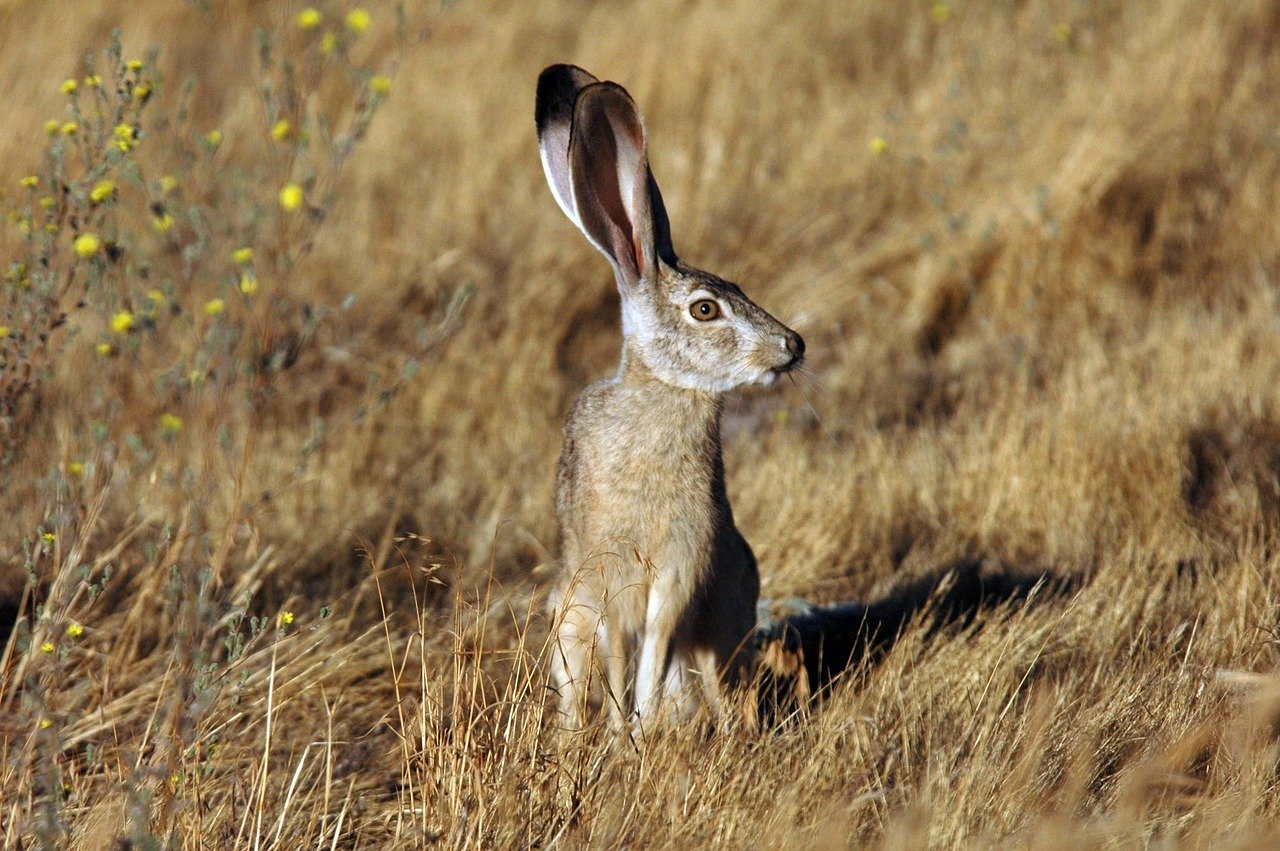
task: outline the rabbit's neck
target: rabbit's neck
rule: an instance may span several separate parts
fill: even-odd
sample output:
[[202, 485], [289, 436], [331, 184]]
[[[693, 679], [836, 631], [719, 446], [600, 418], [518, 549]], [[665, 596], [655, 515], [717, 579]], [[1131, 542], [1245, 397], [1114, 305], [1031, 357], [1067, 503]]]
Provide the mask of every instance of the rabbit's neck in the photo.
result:
[[713, 391], [683, 387], [663, 380], [636, 353], [628, 351], [628, 345], [624, 343], [619, 370], [613, 381], [651, 396], [659, 407], [671, 404], [691, 413], [700, 414], [717, 427], [722, 407], [723, 393]]
[[720, 426], [723, 404], [723, 394], [679, 387], [662, 381], [635, 359], [635, 367], [624, 367], [614, 382], [616, 394], [612, 397], [613, 413], [628, 424], [618, 429], [629, 432], [619, 443], [627, 448], [626, 453], [641, 459], [647, 468], [654, 468], [658, 459], [666, 457], [685, 471], [699, 468], [697, 464], [690, 466], [690, 459], [705, 458], [713, 494], [724, 494], [724, 480]]
[[620, 364], [616, 380], [624, 382], [642, 383], [652, 381], [658, 382], [676, 389], [720, 396], [736, 384], [723, 381], [723, 376], [716, 376], [714, 371], [700, 370], [681, 361], [689, 356], [678, 351], [680, 347], [678, 340], [680, 335], [664, 334], [643, 343], [624, 333]]

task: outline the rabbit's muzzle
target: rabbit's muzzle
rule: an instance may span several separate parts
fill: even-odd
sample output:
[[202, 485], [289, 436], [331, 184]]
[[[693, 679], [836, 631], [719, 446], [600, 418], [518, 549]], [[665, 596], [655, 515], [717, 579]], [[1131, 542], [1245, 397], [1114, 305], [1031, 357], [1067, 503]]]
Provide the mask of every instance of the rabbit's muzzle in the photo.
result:
[[783, 335], [783, 345], [787, 359], [780, 365], [774, 368], [779, 375], [789, 372], [796, 368], [802, 363], [806, 347], [803, 339], [799, 334], [787, 328]]
[[778, 349], [776, 355], [778, 359], [765, 370], [756, 383], [766, 386], [770, 385], [781, 376], [794, 370], [802, 364], [806, 347], [803, 338], [795, 332], [789, 329], [785, 329], [780, 336]]
[[802, 362], [806, 347], [803, 338], [798, 334], [793, 331], [788, 331], [785, 341], [785, 347], [787, 351], [791, 356], [791, 360], [783, 369], [783, 371], [788, 371], [796, 367]]

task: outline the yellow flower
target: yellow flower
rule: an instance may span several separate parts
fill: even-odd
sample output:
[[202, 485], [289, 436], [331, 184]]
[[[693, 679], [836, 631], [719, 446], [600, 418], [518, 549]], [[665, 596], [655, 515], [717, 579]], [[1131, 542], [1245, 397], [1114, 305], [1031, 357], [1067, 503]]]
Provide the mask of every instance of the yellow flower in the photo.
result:
[[294, 614], [290, 611], [283, 611], [278, 616], [278, 625], [282, 627], [287, 626], [292, 624], [294, 620]]
[[319, 26], [322, 21], [322, 15], [319, 10], [313, 7], [308, 7], [299, 12], [296, 18], [296, 23], [299, 28], [305, 31], [309, 31]]
[[125, 334], [132, 330], [134, 326], [134, 316], [129, 310], [122, 310], [113, 315], [110, 321], [111, 328], [117, 333], [121, 334]]
[[56, 646], [50, 641], [44, 641], [40, 646], [40, 650], [42, 653], [49, 654], [53, 652]]
[[167, 233], [172, 227], [174, 223], [174, 219], [168, 212], [153, 217], [152, 224], [153, 229], [162, 234]]
[[322, 37], [320, 45], [321, 52], [330, 53], [335, 49], [337, 42], [337, 35], [332, 32], [326, 32]]
[[133, 88], [133, 97], [138, 100], [144, 101], [151, 95], [151, 89], [149, 85], [145, 83], [140, 83]]
[[65, 94], [69, 95], [73, 94], [77, 91], [78, 85], [77, 81], [73, 78], [69, 78], [62, 83], [61, 87], [61, 91]]
[[931, 9], [931, 15], [934, 22], [940, 25], [945, 23], [950, 18], [951, 10], [948, 4], [944, 2], [936, 2]]
[[253, 257], [253, 248], [247, 247], [241, 247], [232, 252], [232, 256], [233, 262], [243, 265], [252, 261]]
[[20, 179], [20, 185], [26, 188], [34, 188], [38, 186], [39, 180], [37, 176], [33, 175], [28, 175]]
[[83, 635], [84, 629], [82, 625], [72, 622], [66, 627], [66, 634], [71, 638], [78, 638]]
[[100, 238], [96, 235], [92, 233], [84, 233], [77, 237], [73, 244], [76, 254], [82, 258], [90, 258], [99, 252], [102, 246]]
[[137, 129], [128, 124], [115, 124], [115, 138], [110, 143], [126, 154], [138, 144], [138, 133]]
[[123, 152], [127, 152], [135, 146], [137, 141], [137, 130], [132, 125], [122, 124], [116, 125], [113, 132], [115, 137], [113, 144], [115, 147]]
[[55, 202], [53, 198], [49, 196], [45, 196], [40, 198], [38, 203], [42, 208], [47, 210], [53, 208]]
[[291, 123], [286, 119], [281, 119], [272, 126], [270, 133], [272, 138], [277, 142], [285, 140], [289, 136], [291, 129]]
[[126, 61], [125, 66], [127, 70], [135, 73], [141, 70], [143, 66], [143, 61], [135, 58]]
[[211, 316], [215, 316], [221, 313], [225, 308], [225, 301], [219, 297], [208, 301], [204, 304], [202, 308], [205, 313]]
[[217, 148], [221, 144], [224, 139], [224, 135], [220, 129], [214, 129], [205, 134], [205, 140], [210, 147]]
[[116, 192], [116, 186], [114, 182], [110, 180], [102, 180], [95, 184], [89, 193], [89, 197], [92, 203], [98, 204], [113, 197]]
[[66, 466], [66, 472], [73, 477], [79, 477], [84, 473], [85, 466], [82, 462], [76, 461], [71, 461]]
[[880, 155], [886, 153], [888, 146], [887, 140], [881, 136], [876, 136], [871, 139], [869, 143], [869, 149], [873, 154]]
[[355, 33], [362, 33], [368, 29], [370, 22], [370, 15], [364, 8], [355, 8], [349, 12], [346, 18], [346, 25], [348, 29]]
[[181, 418], [171, 413], [166, 412], [160, 416], [158, 421], [160, 429], [167, 435], [171, 436], [176, 434], [182, 430], [184, 424]]
[[55, 119], [49, 119], [44, 124], [44, 130], [47, 135], [52, 136], [57, 134], [61, 126], [61, 122]]
[[173, 192], [179, 185], [177, 179], [171, 175], [165, 175], [160, 178], [159, 183], [162, 193], [169, 194]]
[[250, 271], [246, 271], [241, 275], [239, 283], [239, 289], [244, 295], [249, 296], [255, 294], [258, 288], [258, 282], [255, 275]]
[[95, 347], [96, 353], [100, 356], [104, 357], [109, 356], [112, 352], [112, 344], [105, 342], [101, 342]]
[[78, 123], [71, 121], [69, 121], [61, 125], [61, 131], [63, 135], [68, 136], [74, 135], [78, 130]]
[[84, 78], [84, 85], [87, 87], [99, 87], [102, 81], [100, 75], [96, 74], [90, 74]]
[[391, 91], [391, 80], [385, 76], [379, 75], [371, 78], [370, 83], [370, 89], [376, 94], [385, 96]]
[[42, 533], [42, 540], [47, 544], [53, 544], [56, 540], [56, 534], [50, 531]]
[[279, 202], [281, 207], [286, 211], [294, 211], [300, 207], [304, 198], [304, 194], [302, 188], [296, 184], [290, 183], [283, 187], [279, 194]]
[[0, 341], [9, 337], [11, 333], [11, 329], [6, 325], [0, 325]]
[[151, 289], [146, 294], [147, 298], [157, 306], [163, 304], [166, 299], [165, 294], [161, 291], [157, 289]]

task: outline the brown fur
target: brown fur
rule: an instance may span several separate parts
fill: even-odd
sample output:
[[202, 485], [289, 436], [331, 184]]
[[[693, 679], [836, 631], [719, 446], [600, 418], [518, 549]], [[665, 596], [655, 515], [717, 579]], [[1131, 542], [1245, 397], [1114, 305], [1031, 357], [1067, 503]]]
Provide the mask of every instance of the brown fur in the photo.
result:
[[[616, 724], [633, 709], [646, 722], [664, 711], [683, 718], [698, 704], [691, 680], [698, 677], [713, 708], [723, 710], [725, 693], [751, 674], [755, 660], [748, 637], [754, 624], [759, 581], [754, 554], [735, 526], [725, 487], [719, 428], [723, 393], [744, 383], [771, 381], [800, 362], [804, 341], [748, 299], [737, 286], [681, 263], [675, 256], [657, 184], [649, 172], [642, 121], [625, 90], [569, 66], [552, 66], [540, 77], [537, 114], [547, 178], [563, 209], [612, 263], [623, 302], [624, 347], [618, 375], [588, 387], [574, 404], [567, 423], [556, 494], [564, 568], [550, 602], [558, 634], [552, 667], [565, 724], [576, 726], [587, 718], [596, 660], [604, 661], [605, 702]], [[716, 305], [711, 318], [699, 319], [694, 309], [707, 301]], [[628, 688], [633, 663], [635, 688]]]

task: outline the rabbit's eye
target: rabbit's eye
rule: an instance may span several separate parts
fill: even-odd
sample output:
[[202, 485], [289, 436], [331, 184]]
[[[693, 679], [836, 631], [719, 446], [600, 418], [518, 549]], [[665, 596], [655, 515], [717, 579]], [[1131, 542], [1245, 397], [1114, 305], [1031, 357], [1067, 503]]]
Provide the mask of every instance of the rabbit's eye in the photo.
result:
[[703, 321], [708, 321], [716, 319], [720, 316], [720, 308], [717, 302], [712, 299], [701, 299], [690, 305], [690, 313], [696, 320]]

